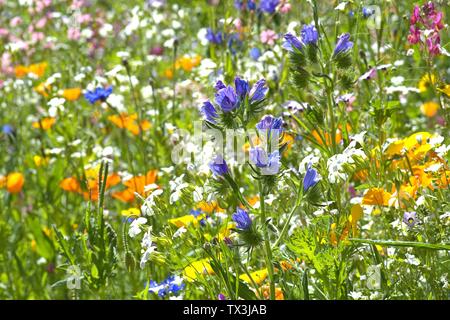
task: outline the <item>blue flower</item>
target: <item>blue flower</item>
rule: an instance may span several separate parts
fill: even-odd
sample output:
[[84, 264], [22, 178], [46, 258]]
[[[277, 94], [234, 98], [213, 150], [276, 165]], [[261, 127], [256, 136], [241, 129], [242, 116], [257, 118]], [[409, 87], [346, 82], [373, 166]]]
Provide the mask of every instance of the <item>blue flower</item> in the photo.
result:
[[250, 161], [258, 167], [264, 169], [261, 173], [265, 175], [270, 175], [277, 174], [279, 170], [280, 166], [280, 156], [278, 150], [277, 150], [272, 153], [268, 154], [263, 148], [259, 147], [255, 147], [250, 149], [249, 153]]
[[207, 31], [206, 38], [210, 43], [217, 44], [221, 44], [223, 40], [223, 37], [222, 32], [218, 31], [220, 32], [214, 33], [214, 31], [210, 28], [208, 28]]
[[[240, 10], [244, 10], [245, 9], [244, 2], [243, 0], [235, 0], [234, 3], [235, 7]], [[256, 8], [256, 4], [254, 0], [247, 0], [247, 8], [249, 11], [257, 9]]]
[[164, 297], [169, 294], [178, 295], [180, 291], [184, 289], [185, 285], [182, 278], [178, 276], [173, 276], [173, 275], [168, 277], [160, 283], [159, 284], [155, 281], [154, 280], [150, 280], [149, 285], [149, 292], [157, 293], [159, 297]]
[[248, 81], [241, 79], [238, 77], [236, 77], [235, 80], [235, 84], [236, 92], [240, 99], [243, 100], [247, 94], [249, 90], [249, 85]]
[[4, 124], [2, 128], [2, 132], [6, 135], [13, 135], [14, 133], [14, 127], [8, 124]]
[[217, 92], [215, 96], [215, 102], [220, 106], [224, 113], [225, 112], [229, 112], [236, 108], [238, 106], [239, 102], [238, 97], [235, 91], [231, 86], [227, 86], [217, 91]]
[[223, 176], [227, 174], [228, 172], [228, 168], [227, 164], [221, 155], [216, 155], [213, 159], [209, 164], [209, 167], [213, 174], [217, 176]]
[[228, 38], [227, 45], [229, 49], [233, 55], [236, 54], [236, 50], [235, 48], [239, 49], [242, 47], [243, 43], [240, 39], [239, 35], [237, 34], [230, 34]]
[[318, 33], [314, 25], [312, 24], [308, 25], [303, 25], [301, 32], [302, 41], [305, 45], [312, 44], [316, 44], [318, 39]]
[[264, 99], [268, 91], [268, 88], [264, 85], [266, 85], [266, 80], [264, 79], [260, 79], [253, 85], [251, 89], [249, 94], [250, 96], [250, 102], [254, 103], [260, 101]]
[[349, 41], [350, 37], [350, 35], [349, 33], [345, 33], [341, 35], [340, 35], [337, 42], [333, 55], [336, 55], [342, 52], [346, 52], [347, 51], [353, 47], [353, 42]]
[[103, 87], [98, 87], [93, 91], [87, 91], [84, 95], [87, 100], [92, 104], [93, 104], [98, 101], [102, 101], [102, 102], [106, 101], [106, 100], [112, 92], [113, 88], [112, 86], [111, 86], [106, 89], [102, 88]]
[[374, 14], [375, 12], [376, 11], [370, 8], [363, 7], [362, 9], [362, 13], [364, 17], [364, 18], [368, 18]]
[[250, 56], [254, 61], [258, 60], [261, 55], [261, 52], [259, 48], [255, 47], [250, 50]]
[[202, 108], [201, 106], [201, 111], [205, 117], [207, 121], [211, 122], [212, 123], [216, 123], [217, 113], [216, 109], [210, 101], [205, 101], [203, 104]]
[[315, 169], [314, 170], [309, 162], [306, 173], [303, 180], [303, 189], [305, 193], [311, 188], [315, 186], [320, 180], [320, 177], [318, 173]]
[[264, 130], [270, 130], [277, 129], [281, 129], [283, 124], [283, 120], [280, 118], [276, 118], [270, 115], [265, 115], [256, 126], [257, 129], [261, 131]]
[[252, 225], [252, 221], [246, 211], [238, 207], [235, 212], [232, 216], [232, 220], [236, 223], [236, 227], [239, 229], [244, 230], [248, 230], [250, 229]]
[[275, 11], [279, 3], [279, 0], [261, 0], [260, 5], [261, 12], [262, 11], [271, 14], [273, 14]]
[[282, 47], [287, 50], [291, 52], [294, 52], [294, 48], [301, 51], [303, 46], [301, 41], [296, 37], [290, 33], [288, 33], [284, 35], [284, 37], [285, 41], [283, 42]]
[[220, 80], [218, 81], [217, 81], [214, 88], [215, 88], [216, 92], [220, 90], [221, 89], [226, 88], [225, 84]]

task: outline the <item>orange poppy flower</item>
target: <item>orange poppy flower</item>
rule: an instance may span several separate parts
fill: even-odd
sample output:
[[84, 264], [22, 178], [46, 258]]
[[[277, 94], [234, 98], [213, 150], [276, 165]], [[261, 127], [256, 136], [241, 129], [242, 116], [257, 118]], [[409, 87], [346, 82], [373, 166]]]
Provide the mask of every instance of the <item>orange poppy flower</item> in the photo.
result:
[[391, 197], [390, 193], [381, 188], [372, 188], [367, 191], [363, 198], [362, 203], [363, 204], [368, 205], [372, 205], [387, 206], [388, 202]]
[[134, 201], [135, 197], [135, 192], [145, 197], [146, 196], [145, 187], [147, 185], [155, 183], [157, 176], [157, 170], [150, 170], [145, 176], [143, 175], [133, 177], [122, 184], [128, 188], [123, 191], [115, 192], [112, 196], [117, 199], [124, 202], [130, 202]]
[[53, 126], [56, 121], [56, 119], [52, 117], [47, 117], [35, 122], [33, 122], [32, 126], [35, 128], [39, 129], [48, 130]]
[[81, 89], [79, 88], [68, 88], [70, 89], [65, 89], [62, 94], [63, 97], [68, 101], [73, 101], [78, 100], [81, 95]]
[[14, 173], [10, 173], [5, 177], [0, 177], [0, 186], [4, 187], [6, 184], [6, 188], [9, 193], [18, 193], [22, 190], [25, 180], [23, 174], [18, 172], [12, 172]]
[[150, 122], [146, 120], [141, 121], [140, 125], [140, 127], [136, 121], [137, 119], [137, 114], [133, 114], [129, 115], [125, 113], [123, 113], [119, 116], [120, 115], [113, 115], [108, 117], [108, 119], [118, 127], [121, 128], [125, 128], [134, 135], [138, 135], [141, 129], [145, 131], [149, 129], [151, 126]]

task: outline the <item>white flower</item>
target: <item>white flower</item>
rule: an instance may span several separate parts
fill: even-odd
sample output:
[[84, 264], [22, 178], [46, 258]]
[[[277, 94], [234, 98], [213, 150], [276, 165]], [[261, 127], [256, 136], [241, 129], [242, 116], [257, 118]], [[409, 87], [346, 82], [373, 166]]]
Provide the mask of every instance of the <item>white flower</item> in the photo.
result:
[[405, 255], [407, 259], [406, 260], [407, 263], [413, 265], [417, 266], [421, 263], [420, 262], [415, 256], [410, 254], [407, 254]]
[[130, 224], [128, 235], [133, 238], [142, 232], [141, 227], [141, 226], [147, 222], [147, 219], [142, 217], [139, 217], [139, 218], [135, 220]]
[[[149, 216], [154, 215], [154, 208], [156, 204], [155, 202], [155, 198], [159, 196], [163, 193], [163, 190], [162, 189], [158, 189], [154, 191], [144, 200], [144, 202], [141, 207], [141, 211], [144, 215]], [[146, 189], [144, 188], [149, 187], [147, 186], [143, 188]], [[139, 197], [141, 196], [139, 195], [138, 195]]]
[[186, 231], [187, 233], [187, 229], [183, 226], [181, 227], [174, 233], [172, 238], [175, 239], [173, 238], [181, 237], [183, 233], [184, 234]]
[[181, 196], [182, 190], [189, 186], [189, 184], [185, 182], [183, 182], [184, 176], [184, 174], [179, 177], [176, 178], [175, 181], [169, 181], [170, 187], [171, 192], [172, 190], [172, 194], [170, 196], [169, 203], [172, 204], [177, 201], [178, 201]]

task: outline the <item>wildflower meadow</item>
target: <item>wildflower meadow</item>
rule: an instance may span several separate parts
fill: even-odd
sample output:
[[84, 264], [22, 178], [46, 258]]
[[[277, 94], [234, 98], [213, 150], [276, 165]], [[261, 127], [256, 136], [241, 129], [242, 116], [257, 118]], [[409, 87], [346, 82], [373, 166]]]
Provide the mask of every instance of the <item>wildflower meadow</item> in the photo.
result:
[[448, 0], [423, 1], [315, 0], [143, 0], [114, 1], [100, 0], [0, 0], [0, 299], [43, 300], [101, 299], [154, 300], [446, 300], [450, 299], [450, 4]]

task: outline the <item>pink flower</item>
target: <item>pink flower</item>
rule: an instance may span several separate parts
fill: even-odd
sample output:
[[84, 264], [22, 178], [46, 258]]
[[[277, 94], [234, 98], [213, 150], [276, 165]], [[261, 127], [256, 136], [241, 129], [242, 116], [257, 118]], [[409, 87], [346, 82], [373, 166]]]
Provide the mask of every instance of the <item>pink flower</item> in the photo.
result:
[[411, 17], [410, 22], [411, 24], [415, 24], [419, 21], [420, 17], [420, 10], [419, 6], [416, 5], [413, 10], [413, 13]]
[[13, 18], [10, 21], [10, 25], [11, 27], [15, 27], [21, 24], [23, 20], [22, 19], [21, 17], [17, 16]]
[[79, 29], [77, 28], [69, 28], [68, 31], [67, 35], [70, 40], [79, 40], [81, 33]]
[[36, 43], [44, 39], [44, 33], [40, 32], [33, 32], [31, 35], [31, 41], [34, 43]]
[[409, 43], [414, 44], [418, 43], [420, 40], [420, 30], [418, 27], [412, 26], [410, 28], [410, 34], [408, 35], [408, 39]]
[[0, 37], [5, 37], [9, 35], [9, 31], [8, 30], [4, 28], [0, 28]]
[[286, 13], [290, 12], [291, 8], [292, 8], [290, 3], [284, 3], [280, 8], [280, 12], [284, 14], [288, 14]]
[[37, 29], [41, 29], [44, 28], [47, 22], [47, 18], [46, 17], [42, 17], [44, 18], [39, 19], [36, 23], [35, 25]]
[[260, 35], [260, 39], [262, 43], [270, 45], [274, 45], [276, 39], [278, 39], [278, 35], [272, 30], [269, 29], [269, 30], [262, 31]]
[[84, 6], [84, 0], [73, 0], [71, 5], [70, 7], [72, 10], [79, 9]]
[[89, 14], [82, 14], [84, 15], [79, 15], [77, 18], [77, 22], [81, 24], [85, 23], [89, 23], [92, 19], [91, 15]]

